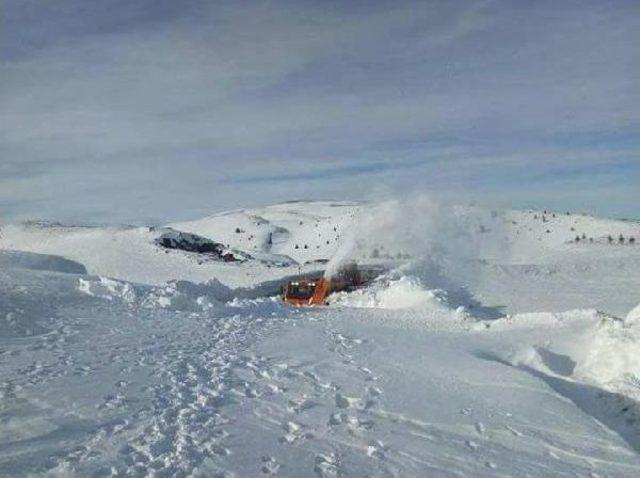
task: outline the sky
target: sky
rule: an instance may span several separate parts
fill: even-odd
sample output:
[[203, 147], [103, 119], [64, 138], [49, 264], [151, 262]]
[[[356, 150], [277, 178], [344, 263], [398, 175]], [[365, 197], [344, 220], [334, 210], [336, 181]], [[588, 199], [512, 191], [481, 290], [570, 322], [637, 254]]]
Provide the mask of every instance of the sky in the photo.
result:
[[640, 4], [637, 0], [443, 1], [337, 1], [55, 0], [2, 0], [0, 4], [0, 223], [36, 219], [70, 222], [155, 224], [200, 217], [218, 211], [298, 199], [374, 200], [417, 191], [459, 203], [472, 202], [500, 208], [543, 208], [589, 212], [616, 217], [640, 218]]

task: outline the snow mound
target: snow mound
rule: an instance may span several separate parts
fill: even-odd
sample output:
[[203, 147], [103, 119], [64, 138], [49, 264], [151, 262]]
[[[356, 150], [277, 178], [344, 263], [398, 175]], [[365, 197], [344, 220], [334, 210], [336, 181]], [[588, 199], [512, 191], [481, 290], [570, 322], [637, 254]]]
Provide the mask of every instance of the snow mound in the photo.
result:
[[132, 285], [126, 282], [103, 277], [98, 277], [97, 279], [89, 278], [78, 278], [78, 291], [90, 296], [111, 301], [120, 299], [129, 304], [134, 303], [137, 298], [137, 295]]
[[222, 308], [223, 304], [219, 297], [226, 294], [228, 289], [219, 282], [220, 288], [226, 289], [222, 291], [215, 286], [210, 287], [205, 284], [197, 284], [187, 281], [170, 281], [165, 286], [152, 288], [145, 296], [141, 302], [141, 306], [148, 308], [159, 307], [165, 309], [196, 312], [205, 311], [209, 311]]
[[556, 328], [589, 322], [594, 322], [602, 319], [603, 315], [595, 309], [578, 309], [560, 313], [542, 312], [522, 313], [508, 316], [495, 320], [478, 322], [476, 329], [480, 330], [484, 328], [498, 330], [540, 329], [545, 328]]
[[[527, 330], [527, 335], [520, 335], [511, 349], [497, 352], [496, 356], [499, 360], [514, 366], [531, 369], [550, 377], [562, 378], [577, 383], [583, 383], [614, 394], [621, 394], [634, 400], [640, 399], [640, 327], [594, 310], [575, 310], [562, 313], [540, 313], [520, 314], [482, 325], [491, 330]], [[553, 330], [552, 339], [548, 331]]]
[[[451, 311], [446, 299], [446, 292], [438, 289], [426, 289], [417, 278], [402, 276], [396, 279], [388, 279], [376, 281], [368, 287], [350, 292], [342, 292], [334, 294], [330, 297], [330, 304], [347, 307], [391, 309], [393, 310], [404, 309], [418, 310], [437, 309], [447, 313]], [[463, 315], [465, 311], [461, 308], [455, 312]]]
[[625, 326], [624, 322], [611, 318], [606, 318], [585, 333], [583, 345], [579, 350], [573, 353], [576, 363], [574, 377], [593, 383], [601, 384], [608, 390], [618, 391], [630, 389], [629, 385], [633, 384], [633, 395], [640, 399], [640, 389], [638, 385], [640, 381], [640, 330], [636, 327]]
[[639, 304], [627, 314], [625, 321], [630, 323], [640, 321], [640, 304]]
[[0, 268], [17, 268], [67, 273], [78, 274], [87, 274], [85, 266], [80, 263], [55, 255], [31, 253], [27, 252], [6, 250], [0, 250]]
[[170, 310], [200, 312], [223, 308], [225, 302], [233, 297], [233, 290], [225, 286], [215, 279], [206, 283], [199, 284], [181, 280], [168, 282], [161, 286], [150, 286], [140, 285], [104, 277], [78, 278], [77, 290], [83, 294], [111, 302], [124, 304], [134, 309], [166, 309]]

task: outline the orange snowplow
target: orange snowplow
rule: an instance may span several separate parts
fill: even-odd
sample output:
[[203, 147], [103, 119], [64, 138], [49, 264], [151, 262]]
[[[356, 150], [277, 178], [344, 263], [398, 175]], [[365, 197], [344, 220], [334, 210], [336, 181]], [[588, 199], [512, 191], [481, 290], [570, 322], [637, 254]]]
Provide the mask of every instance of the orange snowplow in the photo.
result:
[[324, 305], [330, 289], [330, 281], [324, 278], [315, 280], [311, 279], [303, 279], [286, 283], [283, 288], [283, 300], [291, 305], [298, 306]]
[[308, 277], [290, 281], [284, 284], [282, 288], [282, 298], [284, 302], [294, 306], [302, 306], [325, 305], [329, 294], [341, 291], [348, 291], [364, 285], [379, 273], [379, 270], [374, 276], [370, 270], [369, 274], [363, 273], [358, 269], [354, 262], [342, 267], [330, 280], [324, 277], [312, 278]]

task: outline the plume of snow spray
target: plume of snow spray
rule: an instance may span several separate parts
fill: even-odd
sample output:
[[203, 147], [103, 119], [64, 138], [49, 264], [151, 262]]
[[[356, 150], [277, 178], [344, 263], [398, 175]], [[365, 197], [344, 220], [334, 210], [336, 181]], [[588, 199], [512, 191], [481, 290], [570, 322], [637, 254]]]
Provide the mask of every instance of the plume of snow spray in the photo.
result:
[[350, 261], [360, 262], [377, 255], [382, 251], [389, 257], [402, 259], [401, 271], [424, 279], [433, 279], [433, 274], [446, 268], [448, 274], [466, 274], [466, 280], [473, 272], [468, 265], [479, 259], [504, 255], [507, 249], [501, 219], [497, 214], [476, 207], [447, 205], [432, 199], [425, 194], [389, 200], [364, 206], [353, 225], [344, 237], [342, 245], [326, 267], [325, 276], [330, 277], [336, 273], [342, 265]]

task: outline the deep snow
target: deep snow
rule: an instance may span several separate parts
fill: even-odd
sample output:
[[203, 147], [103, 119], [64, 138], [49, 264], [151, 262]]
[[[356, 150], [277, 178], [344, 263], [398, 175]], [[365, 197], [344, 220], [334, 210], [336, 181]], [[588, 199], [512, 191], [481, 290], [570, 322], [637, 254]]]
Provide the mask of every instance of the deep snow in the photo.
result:
[[[303, 476], [640, 476], [639, 370], [640, 245], [629, 244], [630, 236], [640, 240], [640, 226], [634, 222], [605, 220], [579, 214], [536, 211], [493, 212], [471, 207], [446, 207], [421, 199], [372, 205], [301, 202], [226, 213], [162, 228], [118, 227], [75, 227], [36, 223], [1, 226], [0, 237], [0, 476]], [[365, 289], [332, 295], [329, 308], [292, 309], [275, 296], [282, 278], [328, 267], [351, 258], [388, 267], [389, 271]], [[225, 263], [218, 254], [164, 248], [157, 240], [168, 231], [235, 252], [243, 261]]]

